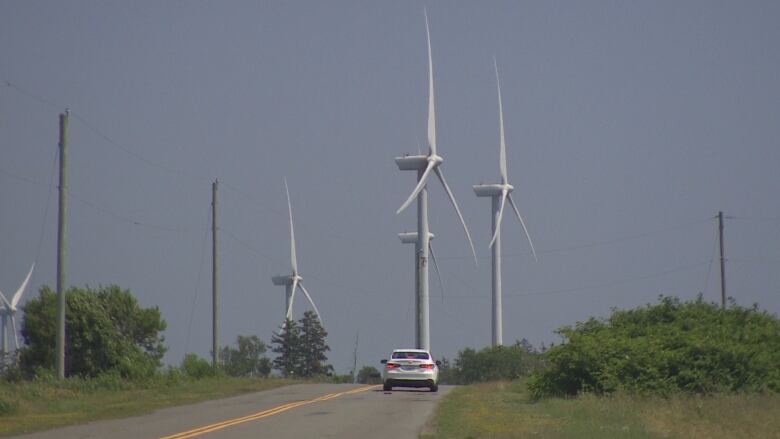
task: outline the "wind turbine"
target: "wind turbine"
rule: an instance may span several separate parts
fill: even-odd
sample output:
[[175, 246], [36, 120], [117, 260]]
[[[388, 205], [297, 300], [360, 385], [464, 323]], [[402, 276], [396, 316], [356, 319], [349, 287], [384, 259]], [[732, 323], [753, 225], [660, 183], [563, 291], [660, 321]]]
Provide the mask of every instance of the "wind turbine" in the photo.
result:
[[445, 159], [438, 154], [436, 138], [434, 88], [433, 81], [433, 69], [429, 25], [426, 11], [425, 16], [428, 53], [429, 81], [428, 123], [427, 138], [429, 150], [427, 155], [396, 157], [395, 162], [400, 170], [410, 170], [417, 171], [418, 182], [415, 188], [396, 213], [396, 215], [408, 207], [416, 197], [418, 204], [418, 219], [416, 252], [417, 256], [417, 282], [416, 295], [418, 306], [415, 342], [417, 348], [430, 350], [429, 313], [429, 289], [428, 266], [430, 233], [428, 223], [427, 182], [432, 172], [436, 174], [447, 194], [461, 222], [476, 262], [476, 253], [468, 229], [454, 197], [444, 177], [441, 165]]
[[[292, 309], [296, 291], [300, 289], [309, 301], [320, 323], [324, 326], [319, 312], [310, 295], [303, 285], [303, 277], [299, 275], [297, 264], [295, 240], [291, 205], [288, 187], [285, 178], [285, 189], [287, 197], [290, 222], [291, 261], [291, 275], [283, 275], [271, 277], [274, 285], [283, 285], [286, 287], [285, 302], [285, 320], [292, 320]], [[285, 327], [283, 322], [282, 327]]]
[[506, 148], [504, 130], [503, 110], [501, 97], [500, 82], [498, 74], [497, 64], [494, 57], [494, 64], [496, 75], [499, 107], [500, 141], [500, 167], [501, 184], [485, 184], [473, 186], [474, 191], [478, 197], [492, 197], [492, 239], [488, 247], [492, 247], [492, 346], [503, 345], [502, 310], [501, 261], [501, 242], [500, 235], [502, 216], [506, 201], [508, 200], [521, 224], [529, 243], [535, 260], [537, 259], [534, 247], [525, 223], [511, 195], [514, 188], [508, 181], [506, 157]]
[[10, 303], [0, 290], [0, 314], [1, 318], [0, 327], [0, 354], [4, 357], [8, 353], [7, 332], [9, 324], [12, 327], [15, 349], [19, 350], [18, 338], [16, 329], [15, 314], [17, 310], [17, 306], [22, 296], [26, 290], [34, 269], [35, 263], [33, 263], [25, 279], [19, 288], [12, 297]]

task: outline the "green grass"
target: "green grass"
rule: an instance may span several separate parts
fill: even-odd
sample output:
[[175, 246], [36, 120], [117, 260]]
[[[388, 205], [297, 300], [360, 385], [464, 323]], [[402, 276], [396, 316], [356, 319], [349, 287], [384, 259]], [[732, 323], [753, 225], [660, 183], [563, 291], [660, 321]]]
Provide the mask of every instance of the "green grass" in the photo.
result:
[[50, 380], [10, 383], [0, 380], [0, 436], [16, 434], [97, 420], [124, 417], [146, 413], [162, 407], [180, 405], [268, 389], [294, 383], [292, 380], [220, 377], [192, 380], [163, 376], [144, 382], [128, 382], [117, 378], [89, 380], [69, 379], [61, 382]]
[[425, 439], [508, 438], [683, 438], [687, 439], [754, 438], [780, 438], [780, 395], [761, 395], [757, 394], [700, 396], [677, 395], [667, 398], [638, 396], [625, 394], [601, 397], [586, 395], [571, 399], [551, 398], [535, 402], [530, 399], [524, 383], [517, 381], [478, 384], [456, 388], [444, 398], [426, 432], [420, 436]]

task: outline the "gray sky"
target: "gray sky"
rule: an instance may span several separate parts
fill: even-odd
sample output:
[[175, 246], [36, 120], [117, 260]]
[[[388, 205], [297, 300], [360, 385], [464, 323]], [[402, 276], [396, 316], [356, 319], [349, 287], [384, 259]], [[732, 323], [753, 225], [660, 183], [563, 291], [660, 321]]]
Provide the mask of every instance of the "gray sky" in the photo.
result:
[[[294, 212], [300, 270], [329, 330], [330, 359], [340, 374], [351, 368], [354, 337], [360, 331], [359, 364], [376, 364], [390, 349], [413, 344], [413, 252], [395, 233], [416, 228], [415, 207], [393, 214], [414, 187], [414, 173], [398, 171], [392, 158], [417, 151], [417, 138], [424, 142], [427, 112], [427, 64], [422, 2], [81, 2], [1, 1], [0, 16], [0, 290], [13, 292], [37, 258], [33, 289], [54, 284], [56, 273], [56, 192], [49, 189], [57, 141], [57, 114], [68, 105], [74, 113], [70, 130], [71, 188], [68, 283], [83, 286], [115, 283], [132, 290], [144, 306], [158, 305], [167, 321], [168, 363], [178, 363], [186, 351], [208, 355], [211, 339], [209, 207], [211, 180], [220, 178], [222, 343], [234, 342], [236, 334], [257, 334], [267, 342], [284, 315], [283, 288], [271, 285], [271, 275], [289, 273], [289, 240], [283, 179], [288, 178]], [[510, 180], [540, 255], [535, 264], [516, 218], [504, 217], [504, 340], [527, 338], [535, 344], [557, 341], [554, 328], [622, 308], [654, 302], [660, 293], [720, 300], [715, 252], [717, 210], [726, 213], [727, 286], [739, 304], [780, 311], [780, 207], [777, 196], [780, 185], [780, 45], [780, 2], [659, 1], [655, 2], [427, 2], [431, 25], [440, 153], [445, 157], [444, 170], [475, 239], [480, 265], [475, 267], [459, 223], [439, 184], [430, 189], [431, 230], [444, 279], [445, 298], [434, 276], [431, 285], [431, 334], [435, 354], [450, 357], [465, 346], [480, 348], [490, 343], [490, 202], [474, 196], [471, 185], [498, 180], [498, 115], [492, 57], [497, 56], [502, 81]], [[302, 296], [296, 300], [296, 317], [307, 308]]]

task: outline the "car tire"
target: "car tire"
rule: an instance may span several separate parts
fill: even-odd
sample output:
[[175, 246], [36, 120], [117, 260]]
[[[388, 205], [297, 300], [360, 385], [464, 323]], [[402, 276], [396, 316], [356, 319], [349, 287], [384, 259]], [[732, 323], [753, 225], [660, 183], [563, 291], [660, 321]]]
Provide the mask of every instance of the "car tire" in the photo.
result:
[[392, 386], [386, 383], [384, 383], [383, 386], [383, 391], [388, 392], [388, 391], [392, 391]]
[[430, 391], [433, 392], [437, 392], [438, 390], [438, 384], [434, 384], [430, 386]]

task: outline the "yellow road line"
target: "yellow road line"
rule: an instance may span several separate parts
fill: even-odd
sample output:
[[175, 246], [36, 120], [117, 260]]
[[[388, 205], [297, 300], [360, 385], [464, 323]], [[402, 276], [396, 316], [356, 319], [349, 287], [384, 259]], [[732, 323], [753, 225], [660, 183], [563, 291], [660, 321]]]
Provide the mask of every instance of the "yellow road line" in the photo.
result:
[[298, 407], [337, 398], [344, 395], [349, 395], [370, 390], [379, 386], [366, 386], [348, 391], [336, 393], [332, 393], [308, 400], [298, 401], [285, 404], [245, 416], [227, 420], [204, 426], [194, 429], [159, 438], [160, 439], [187, 439], [236, 425], [260, 419], [284, 412]]

